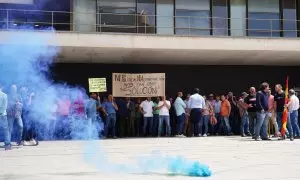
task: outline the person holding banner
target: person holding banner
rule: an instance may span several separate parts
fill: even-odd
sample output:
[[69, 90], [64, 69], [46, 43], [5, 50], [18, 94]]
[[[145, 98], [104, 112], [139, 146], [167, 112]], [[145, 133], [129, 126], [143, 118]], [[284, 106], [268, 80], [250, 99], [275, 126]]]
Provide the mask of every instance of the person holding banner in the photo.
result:
[[159, 102], [158, 105], [157, 109], [159, 110], [159, 118], [158, 133], [158, 137], [162, 136], [161, 135], [162, 128], [163, 124], [164, 121], [166, 125], [166, 131], [167, 129], [166, 135], [170, 137], [171, 135], [170, 117], [170, 113], [169, 111], [171, 107], [171, 102], [167, 100], [166, 99], [165, 95], [163, 98], [162, 96], [162, 101]]
[[103, 103], [103, 105], [102, 105], [104, 113], [106, 117], [106, 121], [104, 133], [105, 133], [105, 137], [108, 137], [109, 133], [109, 129], [111, 129], [111, 134], [113, 138], [117, 138], [116, 135], [115, 130], [116, 132], [116, 111], [118, 111], [118, 107], [114, 101], [112, 95], [109, 95], [108, 97], [108, 101]]
[[144, 116], [143, 133], [145, 137], [147, 134], [147, 125], [149, 125], [149, 135], [152, 136], [153, 134], [153, 128], [152, 130], [153, 122], [153, 116], [154, 104], [152, 100], [151, 102], [151, 97], [147, 97], [147, 99], [140, 104], [140, 111], [143, 112]]

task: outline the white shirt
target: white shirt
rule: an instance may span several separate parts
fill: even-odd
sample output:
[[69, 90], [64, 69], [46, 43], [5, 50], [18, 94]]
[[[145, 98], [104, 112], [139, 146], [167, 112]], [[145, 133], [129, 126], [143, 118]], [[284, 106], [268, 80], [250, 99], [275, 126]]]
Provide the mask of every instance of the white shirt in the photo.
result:
[[152, 101], [148, 101], [147, 100], [143, 101], [140, 105], [140, 106], [144, 112], [145, 112], [144, 117], [153, 117], [153, 111], [154, 103]]
[[190, 100], [187, 102], [189, 103], [188, 107], [191, 109], [198, 108], [202, 109], [205, 108], [205, 101], [203, 97], [197, 93], [195, 95], [194, 93], [191, 97], [190, 95]]
[[299, 100], [297, 96], [293, 95], [292, 95], [289, 100], [288, 107], [289, 112], [291, 112], [299, 109]]
[[[159, 111], [159, 115], [162, 116], [169, 116], [169, 109], [164, 105]], [[158, 104], [158, 107], [162, 106], [164, 103], [164, 101], [160, 101]], [[167, 105], [170, 106], [171, 106], [171, 105], [170, 101], [168, 101], [166, 100]]]

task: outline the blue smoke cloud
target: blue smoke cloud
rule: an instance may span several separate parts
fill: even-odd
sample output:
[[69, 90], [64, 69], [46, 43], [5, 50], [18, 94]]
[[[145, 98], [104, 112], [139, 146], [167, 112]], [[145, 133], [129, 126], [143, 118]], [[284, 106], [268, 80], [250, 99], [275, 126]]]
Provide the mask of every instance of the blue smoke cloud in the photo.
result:
[[212, 172], [208, 166], [202, 164], [198, 161], [192, 161], [188, 160], [181, 156], [172, 157], [170, 156], [166, 156], [158, 151], [154, 151], [151, 155], [137, 157], [133, 163], [127, 164], [118, 164], [110, 162], [107, 156], [103, 156], [106, 154], [100, 146], [99, 141], [90, 141], [85, 145], [84, 150], [84, 158], [87, 163], [92, 166], [96, 168], [101, 172], [121, 173], [140, 174], [155, 174], [166, 175], [181, 176], [204, 177], [208, 177], [212, 175]]
[[[72, 87], [65, 84], [57, 84], [53, 83], [49, 69], [60, 50], [58, 47], [47, 47], [48, 41], [52, 39], [55, 32], [52, 28], [44, 29], [45, 32], [41, 34], [32, 32], [33, 28], [28, 26], [22, 26], [13, 37], [8, 37], [0, 47], [0, 84], [5, 87], [3, 91], [10, 95], [10, 88], [14, 83], [18, 88], [17, 92], [22, 98], [23, 107], [25, 108], [29, 98], [32, 94], [33, 99], [29, 109], [28, 107], [29, 113], [25, 119], [30, 119], [30, 121], [35, 123], [38, 134], [42, 139], [52, 139], [51, 135], [48, 132], [52, 122], [50, 118], [53, 114], [53, 107], [58, 104], [59, 101], [69, 101], [71, 105], [71, 111], [68, 118], [71, 119], [67, 124], [71, 132], [69, 134], [71, 135], [70, 139], [93, 139], [98, 138], [98, 133], [101, 128], [97, 125], [88, 123], [85, 117], [79, 116], [74, 112], [72, 110], [75, 101], [80, 100], [84, 103], [89, 98], [83, 88], [79, 87]], [[60, 121], [58, 118], [56, 122]]]
[[[54, 128], [50, 119], [53, 114], [53, 106], [61, 100], [70, 100], [71, 106], [78, 100], [86, 101], [88, 98], [84, 89], [77, 87], [71, 87], [65, 84], [56, 84], [50, 79], [49, 67], [53, 64], [53, 60], [60, 50], [59, 48], [47, 46], [47, 42], [53, 38], [54, 32], [52, 29], [47, 29], [45, 33], [41, 36], [26, 30], [31, 30], [31, 28], [25, 27], [20, 28], [24, 30], [17, 32], [14, 37], [8, 39], [0, 47], [0, 82], [6, 86], [6, 92], [9, 92], [11, 84], [15, 84], [19, 87], [18, 92], [24, 99], [34, 93], [34, 98], [33, 103], [30, 107], [30, 115], [26, 117], [36, 123], [38, 134], [45, 139], [51, 139], [51, 134], [48, 133], [49, 129]], [[103, 171], [139, 174], [160, 173], [175, 175], [192, 176], [211, 176], [211, 171], [207, 166], [203, 165], [196, 161], [192, 162], [187, 160], [182, 157], [168, 157], [158, 153], [147, 157], [137, 157], [135, 165], [120, 164], [110, 163], [108, 158], [102, 148], [100, 148], [99, 141], [88, 141], [84, 148], [84, 158], [88, 164], [96, 166], [97, 169]], [[99, 139], [99, 132], [103, 126], [101, 123], [92, 123], [87, 121], [85, 117], [80, 116], [71, 110], [69, 117], [68, 129], [70, 130], [70, 139], [82, 139], [84, 140]]]

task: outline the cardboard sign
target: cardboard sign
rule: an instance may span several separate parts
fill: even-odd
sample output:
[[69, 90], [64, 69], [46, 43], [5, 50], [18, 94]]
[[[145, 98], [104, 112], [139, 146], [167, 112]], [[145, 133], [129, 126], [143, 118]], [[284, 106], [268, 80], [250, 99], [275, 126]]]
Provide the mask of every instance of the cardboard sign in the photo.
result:
[[106, 82], [106, 78], [90, 78], [88, 79], [89, 85], [89, 92], [106, 92], [107, 90]]
[[113, 96], [116, 97], [152, 97], [165, 96], [165, 73], [161, 73], [139, 74], [133, 74], [117, 73], [113, 73], [112, 78], [113, 92]]

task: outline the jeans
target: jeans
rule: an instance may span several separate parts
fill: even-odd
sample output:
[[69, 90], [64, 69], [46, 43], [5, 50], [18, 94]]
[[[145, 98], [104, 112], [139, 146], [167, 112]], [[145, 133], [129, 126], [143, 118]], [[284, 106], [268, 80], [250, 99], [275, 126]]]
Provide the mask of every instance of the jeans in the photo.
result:
[[202, 134], [207, 134], [208, 132], [210, 117], [210, 115], [203, 115], [205, 116], [201, 116], [203, 117], [203, 121], [202, 121], [204, 125], [204, 133]]
[[300, 131], [298, 123], [298, 112], [296, 109], [295, 111], [289, 112], [289, 115], [290, 123], [294, 132], [294, 136], [300, 136]]
[[18, 143], [22, 141], [23, 133], [23, 122], [21, 117], [8, 117], [8, 122], [10, 137], [12, 136], [13, 131], [13, 127], [15, 120], [17, 124], [17, 141]]
[[211, 128], [212, 134], [220, 133], [218, 132], [220, 125], [221, 121], [220, 120], [220, 113], [215, 113], [215, 117], [217, 121], [218, 122], [214, 125], [212, 125], [212, 130]]
[[231, 128], [229, 120], [229, 117], [227, 116], [221, 116], [221, 121], [219, 133], [224, 127], [224, 124], [226, 128], [225, 132], [226, 134], [230, 134], [231, 132]]
[[157, 136], [158, 134], [159, 120], [159, 115], [158, 114], [154, 114], [153, 117], [153, 123], [152, 132], [154, 136]]
[[108, 137], [109, 133], [109, 129], [111, 129], [111, 134], [114, 138], [116, 135], [116, 114], [108, 114], [106, 118], [105, 131], [105, 133], [104, 131], [106, 137]]
[[191, 109], [191, 134], [196, 136], [200, 136], [198, 135], [202, 134], [202, 123], [203, 125], [202, 120], [203, 120], [202, 116], [202, 113], [200, 108], [195, 108]]
[[158, 132], [158, 136], [161, 136], [162, 126], [163, 126], [163, 122], [165, 122], [166, 126], [166, 132], [169, 137], [171, 134], [170, 118], [170, 116], [161, 116], [160, 114], [159, 119], [159, 123]]
[[255, 134], [255, 128], [257, 120], [257, 117], [256, 112], [248, 112], [249, 123], [249, 127], [250, 131], [254, 138]]
[[244, 114], [241, 118], [241, 119], [240, 134], [243, 135], [246, 133], [246, 134], [250, 134], [249, 125], [249, 119], [247, 114]]
[[255, 136], [256, 138], [260, 136], [261, 133], [261, 137], [262, 139], [266, 139], [268, 138], [267, 131], [268, 127], [269, 117], [266, 112], [257, 112], [257, 122], [255, 128]]
[[178, 135], [182, 135], [184, 133], [184, 129], [185, 117], [185, 113], [184, 113], [179, 116], [177, 116], [177, 133]]
[[148, 135], [147, 134], [147, 126], [149, 123], [149, 135], [153, 135], [153, 117], [144, 117], [143, 132], [144, 136]]
[[4, 144], [6, 145], [10, 145], [11, 143], [11, 137], [9, 129], [8, 121], [7, 116], [0, 116], [0, 127], [3, 131], [4, 137]]

